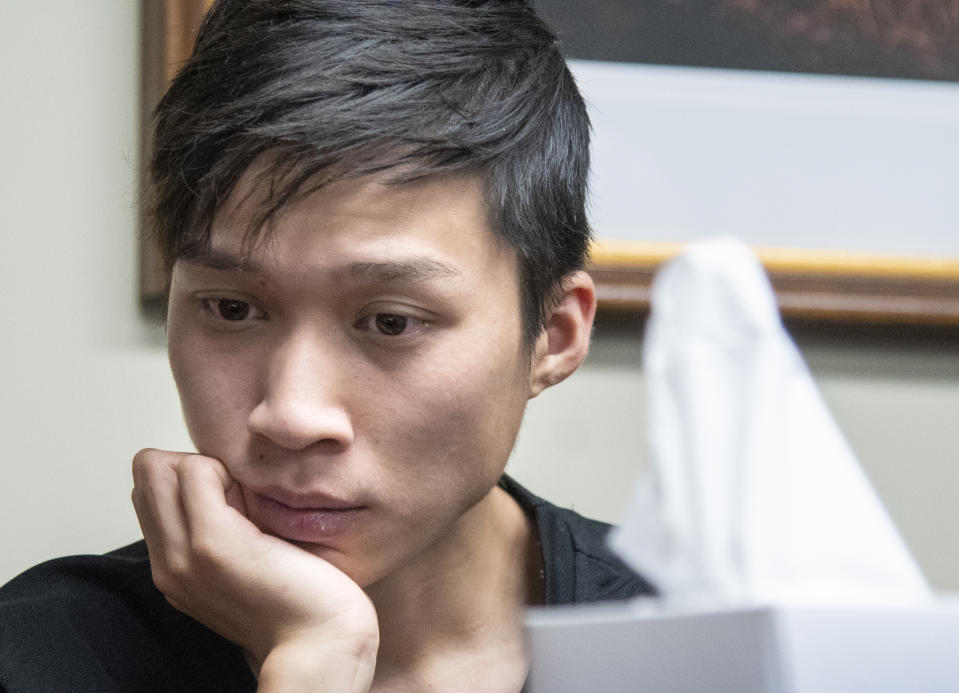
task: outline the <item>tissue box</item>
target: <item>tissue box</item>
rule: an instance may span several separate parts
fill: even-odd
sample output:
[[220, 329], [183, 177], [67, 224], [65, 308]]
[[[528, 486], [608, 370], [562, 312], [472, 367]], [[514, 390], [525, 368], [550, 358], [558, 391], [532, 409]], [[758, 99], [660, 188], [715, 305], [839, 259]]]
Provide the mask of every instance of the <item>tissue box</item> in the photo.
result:
[[959, 691], [959, 607], [953, 602], [922, 608], [842, 608], [766, 607], [661, 615], [637, 615], [631, 606], [600, 606], [532, 610], [527, 619], [532, 658], [530, 693], [838, 693], [853, 692], [886, 693]]

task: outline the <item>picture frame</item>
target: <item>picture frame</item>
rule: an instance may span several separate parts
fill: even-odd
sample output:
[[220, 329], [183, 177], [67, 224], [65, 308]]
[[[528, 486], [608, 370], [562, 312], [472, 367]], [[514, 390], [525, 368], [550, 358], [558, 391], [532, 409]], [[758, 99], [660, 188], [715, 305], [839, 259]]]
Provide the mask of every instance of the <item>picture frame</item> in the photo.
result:
[[959, 173], [959, 140], [952, 133], [959, 118], [959, 83], [752, 72], [711, 68], [643, 65], [571, 60], [570, 65], [588, 104], [593, 125], [593, 168], [591, 216], [597, 236], [591, 268], [604, 310], [646, 310], [651, 278], [659, 264], [690, 242], [716, 236], [735, 236], [755, 249], [768, 272], [784, 318], [816, 322], [959, 326], [959, 198], [947, 189]]
[[[769, 275], [784, 319], [800, 321], [959, 327], [959, 246], [944, 248], [928, 243], [913, 250], [909, 245], [911, 231], [903, 229], [904, 245], [884, 247], [854, 242], [828, 247], [805, 247], [801, 239], [744, 238], [756, 250]], [[648, 311], [652, 277], [660, 264], [681, 250], [686, 241], [702, 235], [703, 228], [691, 228], [665, 233], [653, 223], [630, 223], [635, 217], [628, 210], [624, 220], [602, 212], [594, 223], [597, 237], [588, 269], [596, 282], [601, 312], [613, 313]], [[150, 114], [178, 68], [189, 55], [195, 33], [212, 0], [144, 0], [143, 55], [144, 161], [149, 159]], [[141, 241], [141, 298], [147, 306], [162, 303], [166, 282], [157, 254], [145, 236]], [[625, 173], [606, 174], [605, 181], [636, 178], [624, 141], [633, 135], [612, 136], [611, 154], [604, 155], [601, 140], [593, 158], [598, 171], [593, 182], [594, 193], [603, 183], [603, 172], [614, 157], [627, 167]], [[742, 79], [740, 72], [685, 67], [639, 66], [657, 80], [666, 77], [699, 80], [713, 77]], [[581, 73], [609, 68], [618, 81], [616, 91], [622, 93], [622, 65], [597, 63], [572, 65], [592, 109], [602, 100]], [[954, 84], [907, 87], [895, 82], [893, 88], [928, 89], [959, 114], [959, 87]], [[944, 224], [959, 223], [959, 208], [948, 205], [934, 211]], [[825, 87], [831, 99], [839, 88], [853, 85], [844, 77], [820, 78], [847, 81]], [[593, 112], [597, 141], [605, 130]], [[929, 208], [928, 199], [920, 193], [919, 204]], [[643, 198], [642, 184], [638, 184], [634, 197]], [[951, 219], [941, 219], [955, 208], [958, 214]], [[646, 93], [639, 82], [635, 93]], [[769, 80], [768, 72], [759, 81]], [[802, 103], [796, 108], [810, 108]]]
[[[959, 327], [959, 259], [931, 257], [882, 255], [864, 253], [769, 247], [755, 249], [770, 279], [783, 318], [792, 321], [853, 324], [946, 327]], [[600, 307], [607, 312], [644, 312], [648, 310], [653, 277], [661, 264], [681, 251], [682, 244], [608, 240], [599, 240], [593, 248], [590, 272], [596, 284]]]
[[959, 121], [959, 0], [853, 3], [836, 0], [680, 0], [664, 3], [647, 0], [533, 0], [538, 11], [555, 30], [589, 106], [594, 127], [592, 218], [598, 238], [591, 269], [606, 309], [645, 310], [654, 269], [686, 242], [717, 235], [736, 235], [756, 249], [772, 281], [784, 317], [815, 322], [956, 326], [959, 302], [959, 202], [944, 182], [956, 179], [959, 144], [952, 124]]
[[147, 231], [145, 203], [147, 187], [146, 174], [152, 146], [152, 114], [169, 84], [182, 64], [188, 59], [198, 29], [213, 0], [143, 0], [141, 4], [142, 20], [141, 26], [142, 64], [141, 96], [142, 120], [142, 133], [140, 146], [143, 176], [140, 182], [139, 240], [140, 292], [141, 303], [149, 310], [157, 310], [165, 300], [167, 280], [159, 254]]

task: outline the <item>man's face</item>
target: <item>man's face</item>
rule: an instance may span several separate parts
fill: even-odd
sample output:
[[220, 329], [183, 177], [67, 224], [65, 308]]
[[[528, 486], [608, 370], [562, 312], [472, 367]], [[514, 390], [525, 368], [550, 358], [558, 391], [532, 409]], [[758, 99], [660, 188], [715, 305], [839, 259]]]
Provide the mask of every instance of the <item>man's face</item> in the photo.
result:
[[213, 223], [211, 254], [175, 264], [169, 310], [169, 355], [189, 430], [199, 452], [222, 461], [241, 486], [249, 518], [266, 532], [294, 541], [343, 570], [365, 587], [466, 531], [468, 510], [487, 495], [504, 469], [530, 392], [529, 359], [523, 347], [516, 257], [489, 227], [479, 184], [471, 178], [441, 178], [398, 186], [385, 185], [374, 178], [340, 181], [321, 189], [278, 218], [265, 240], [245, 259], [242, 240], [261, 194], [248, 175]]

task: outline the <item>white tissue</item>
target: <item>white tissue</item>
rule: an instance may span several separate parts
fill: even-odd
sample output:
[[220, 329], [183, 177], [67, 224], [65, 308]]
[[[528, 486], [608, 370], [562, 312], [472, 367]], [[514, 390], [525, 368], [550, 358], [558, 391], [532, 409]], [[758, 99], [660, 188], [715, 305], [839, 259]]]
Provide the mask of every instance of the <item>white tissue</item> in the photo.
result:
[[865, 604], [906, 605], [926, 602], [931, 596], [925, 580], [825, 406], [798, 351], [781, 324], [771, 287], [758, 260], [744, 244], [725, 239], [698, 244], [666, 265], [655, 279], [644, 351], [651, 474], [639, 483], [622, 525], [611, 537], [611, 545], [626, 561], [656, 584], [668, 603], [683, 605], [804, 604]]

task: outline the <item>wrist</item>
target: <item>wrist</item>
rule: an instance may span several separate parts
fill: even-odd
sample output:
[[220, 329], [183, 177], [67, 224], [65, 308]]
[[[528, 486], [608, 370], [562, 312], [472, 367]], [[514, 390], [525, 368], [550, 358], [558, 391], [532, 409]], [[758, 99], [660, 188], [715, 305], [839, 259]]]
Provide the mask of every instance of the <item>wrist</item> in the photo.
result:
[[367, 693], [372, 682], [378, 646], [378, 634], [370, 633], [349, 638], [343, 637], [332, 641], [329, 637], [300, 636], [277, 645], [268, 654], [259, 668], [259, 693], [279, 693], [317, 691], [328, 693]]

